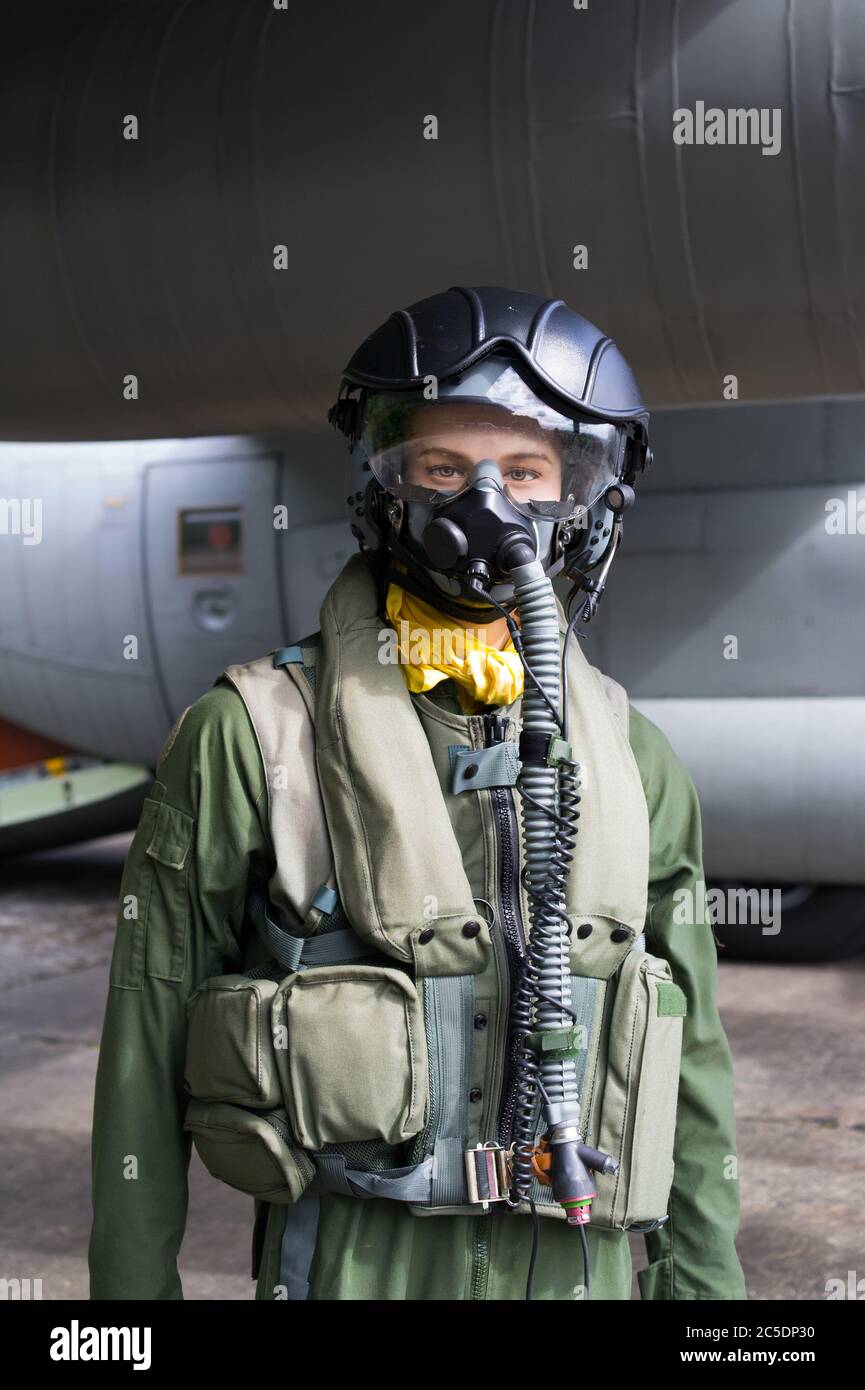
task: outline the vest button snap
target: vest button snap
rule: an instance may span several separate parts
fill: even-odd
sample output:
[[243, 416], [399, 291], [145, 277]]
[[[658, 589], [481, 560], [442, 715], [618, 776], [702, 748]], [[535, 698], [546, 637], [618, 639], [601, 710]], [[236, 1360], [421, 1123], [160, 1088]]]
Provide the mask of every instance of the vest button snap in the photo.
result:
[[618, 943], [622, 942], [630, 937], [630, 933], [628, 929], [623, 927], [617, 927], [611, 933], [611, 941]]
[[479, 770], [479, 765], [472, 763], [465, 768], [464, 773], [465, 778], [468, 779], [474, 778], [477, 774]]
[[476, 1087], [469, 1092], [469, 1101], [473, 1103], [479, 1102], [482, 1098], [482, 1093], [481, 1089]]
[[473, 1020], [475, 1029], [482, 1030], [487, 1026], [488, 1020], [486, 1015], [480, 1013], [475, 1015]]
[[578, 927], [577, 934], [578, 938], [583, 939], [587, 938], [593, 932], [593, 926], [589, 923], [583, 923]]
[[427, 944], [435, 937], [435, 932], [433, 928], [428, 928], [421, 931], [418, 938], [419, 944]]
[[480, 933], [481, 927], [480, 923], [476, 921], [468, 921], [462, 928], [462, 935], [467, 938], [474, 938]]

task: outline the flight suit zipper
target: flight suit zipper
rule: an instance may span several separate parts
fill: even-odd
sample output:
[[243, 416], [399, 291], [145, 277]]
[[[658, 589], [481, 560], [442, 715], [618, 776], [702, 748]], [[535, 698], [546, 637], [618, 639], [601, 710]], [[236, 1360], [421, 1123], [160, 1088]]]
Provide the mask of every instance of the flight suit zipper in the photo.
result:
[[[520, 903], [519, 866], [519, 836], [516, 810], [512, 791], [507, 787], [495, 787], [490, 790], [494, 829], [498, 858], [498, 889], [499, 911], [508, 962], [511, 997], [516, 987], [526, 952], [525, 933]], [[506, 1055], [502, 1086], [502, 1102], [499, 1116], [498, 1141], [507, 1149], [511, 1143], [516, 1102], [516, 1091], [518, 1051], [509, 1021], [507, 1030]], [[484, 715], [486, 747], [504, 740], [507, 720], [501, 716]]]
[[485, 1300], [487, 1295], [489, 1268], [490, 1245], [489, 1226], [491, 1215], [486, 1215], [473, 1218], [472, 1261], [472, 1270], [469, 1291], [469, 1300]]
[[[490, 788], [490, 800], [497, 861], [496, 868], [498, 911], [507, 962], [509, 983], [508, 1009], [525, 954], [525, 938], [519, 894], [519, 834], [513, 795], [508, 787]], [[473, 1300], [486, 1300], [489, 1276], [491, 1231], [489, 1222], [494, 1218], [492, 1212], [474, 1218], [471, 1239], [471, 1271], [468, 1297]], [[508, 1019], [501, 1093], [502, 1101], [498, 1118], [498, 1140], [506, 1148], [510, 1142], [516, 1105], [516, 1058], [510, 1023]], [[508, 721], [504, 716], [483, 715], [485, 747], [505, 740]]]
[[[526, 950], [519, 895], [519, 867], [516, 813], [511, 792], [504, 788], [494, 788], [492, 792], [497, 837], [500, 848], [499, 898], [503, 931], [507, 952], [510, 976], [510, 989], [509, 1006], [518, 982]], [[516, 1099], [518, 1048], [509, 1019], [507, 1033], [506, 1062], [504, 1071], [498, 1140], [506, 1150], [512, 1141]]]

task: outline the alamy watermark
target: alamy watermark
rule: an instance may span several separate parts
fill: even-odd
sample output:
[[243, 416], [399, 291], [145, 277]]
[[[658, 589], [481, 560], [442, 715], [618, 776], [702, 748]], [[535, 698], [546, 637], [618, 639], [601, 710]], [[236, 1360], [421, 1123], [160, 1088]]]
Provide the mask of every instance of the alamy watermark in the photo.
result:
[[828, 1278], [825, 1284], [825, 1292], [828, 1300], [843, 1300], [860, 1301], [865, 1300], [865, 1278], [858, 1278], [858, 1271], [848, 1270], [846, 1280], [839, 1277]]
[[0, 535], [10, 535], [21, 536], [24, 545], [35, 545], [40, 543], [42, 538], [42, 498], [6, 498], [0, 497]]
[[15, 1301], [42, 1300], [42, 1278], [36, 1278], [0, 1277], [0, 1301]]
[[781, 931], [782, 889], [766, 889], [735, 887], [707, 889], [704, 880], [697, 880], [694, 890], [686, 888], [676, 890], [673, 895], [674, 907], [672, 920], [677, 926], [711, 921], [716, 925], [761, 925], [762, 935], [776, 935]]
[[694, 110], [679, 108], [673, 112], [673, 140], [678, 145], [760, 145], [762, 155], [776, 156], [781, 150], [781, 108], [707, 108], [705, 101], [697, 100]]
[[861, 494], [854, 489], [847, 489], [846, 498], [836, 497], [829, 498], [825, 504], [825, 529], [828, 535], [865, 535], [865, 493]]
[[54, 1361], [131, 1361], [135, 1371], [149, 1369], [151, 1364], [151, 1327], [113, 1326], [109, 1327], [81, 1326], [77, 1319], [73, 1319], [70, 1326], [58, 1326], [52, 1329], [49, 1356]]
[[430, 666], [440, 670], [448, 665], [461, 664], [466, 661], [470, 652], [485, 642], [485, 629], [436, 627], [429, 629], [415, 627], [408, 621], [402, 618], [395, 627], [382, 628], [378, 634], [379, 649], [378, 660], [380, 664], [406, 664], [414, 666]]

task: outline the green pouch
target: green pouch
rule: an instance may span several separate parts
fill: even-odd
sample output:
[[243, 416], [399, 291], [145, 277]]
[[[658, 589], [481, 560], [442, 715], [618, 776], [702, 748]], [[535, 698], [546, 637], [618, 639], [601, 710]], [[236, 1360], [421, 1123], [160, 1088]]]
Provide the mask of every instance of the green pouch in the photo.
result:
[[314, 1162], [295, 1145], [284, 1108], [256, 1113], [231, 1104], [209, 1104], [196, 1100], [190, 1100], [183, 1128], [191, 1133], [197, 1151], [205, 1166], [213, 1177], [256, 1199], [278, 1204], [291, 1204], [303, 1194], [315, 1175]]
[[187, 1000], [187, 1041], [184, 1080], [186, 1089], [195, 1100], [243, 1105], [252, 1109], [273, 1110], [284, 1102], [274, 1054], [271, 1015], [271, 1006], [278, 987], [274, 981], [236, 974], [209, 978]]
[[617, 1176], [599, 1177], [592, 1212], [594, 1224], [619, 1229], [650, 1225], [666, 1216], [674, 1169], [673, 1157], [685, 999], [683, 991], [673, 983], [669, 963], [644, 951], [631, 951], [624, 960], [616, 984], [608, 1029], [605, 1075], [596, 1140], [597, 1147], [615, 1157], [621, 1166]]
[[394, 1146], [417, 1135], [426, 1121], [429, 1104], [428, 1061], [421, 1000], [410, 975], [394, 967], [343, 965], [314, 967], [290, 976], [280, 984], [272, 1004], [277, 1062], [294, 1137], [303, 1148], [318, 1150], [325, 1144], [378, 1139]]

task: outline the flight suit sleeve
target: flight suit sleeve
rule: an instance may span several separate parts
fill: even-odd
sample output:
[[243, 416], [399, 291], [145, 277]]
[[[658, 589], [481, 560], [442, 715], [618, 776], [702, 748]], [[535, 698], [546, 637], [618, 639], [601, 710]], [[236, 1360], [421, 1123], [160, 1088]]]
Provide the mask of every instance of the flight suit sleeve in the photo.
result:
[[91, 1299], [166, 1300], [183, 1298], [176, 1262], [186, 1223], [190, 1136], [183, 1131], [186, 1098], [183, 1086], [187, 996], [207, 977], [241, 968], [241, 928], [249, 874], [266, 878], [272, 870], [267, 821], [267, 789], [255, 735], [239, 693], [222, 683], [187, 708], [168, 736], [125, 863], [95, 1085], [92, 1142], [92, 1224], [89, 1249]]
[[715, 1003], [717, 958], [714, 934], [705, 905], [700, 807], [691, 778], [659, 729], [632, 707], [630, 717], [630, 741], [641, 772], [650, 815], [650, 873], [646, 936], [647, 949], [670, 962], [673, 978], [687, 996], [687, 1014], [683, 1021], [683, 1040], [674, 1147], [674, 1176], [669, 1205], [669, 1222], [644, 1238], [650, 1265], [637, 1275], [642, 1299], [673, 1300], [741, 1300], [748, 1296], [734, 1243], [740, 1222], [731, 1053]]

